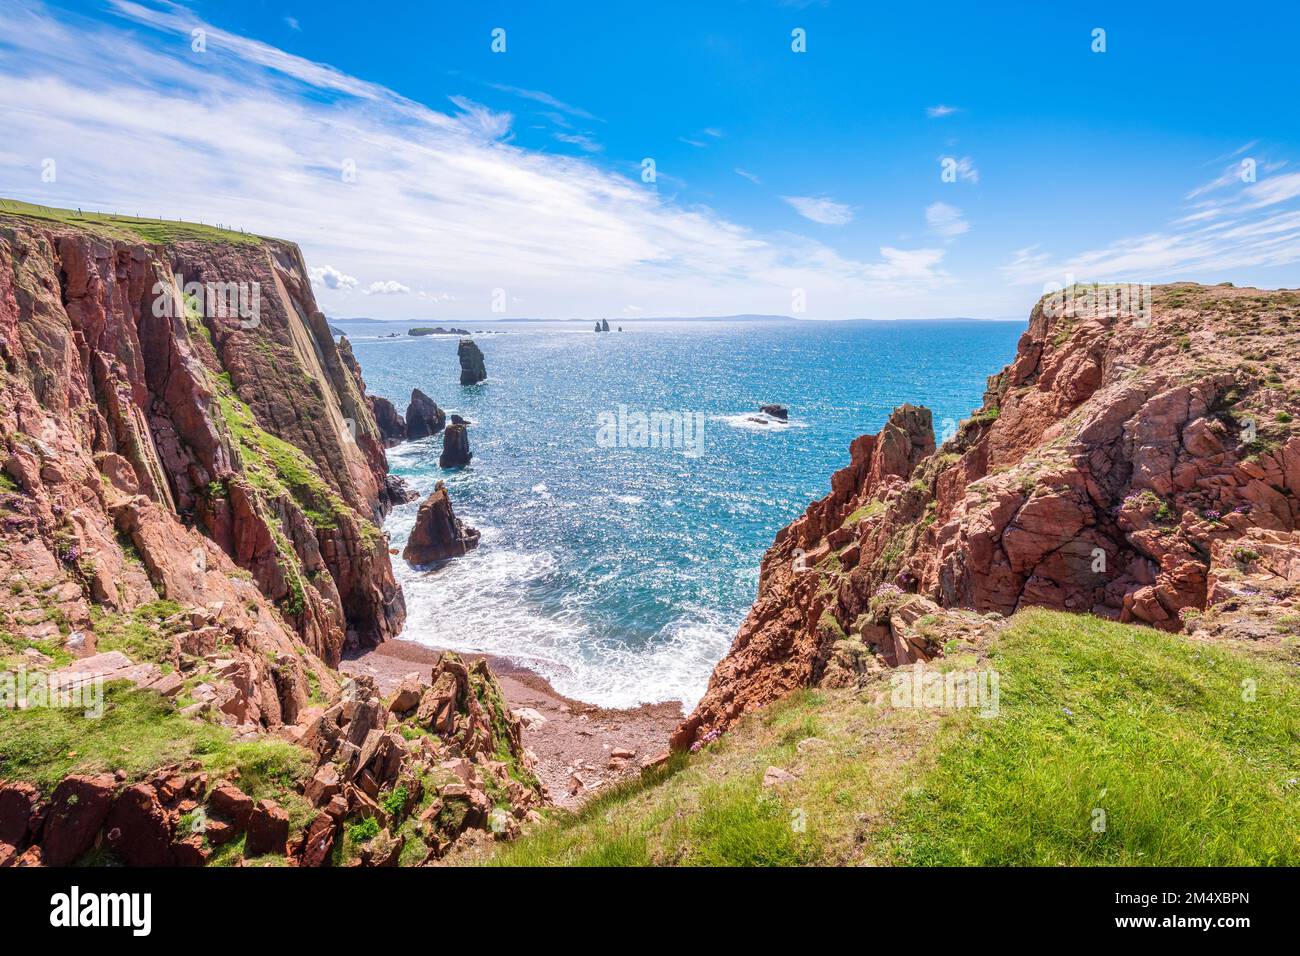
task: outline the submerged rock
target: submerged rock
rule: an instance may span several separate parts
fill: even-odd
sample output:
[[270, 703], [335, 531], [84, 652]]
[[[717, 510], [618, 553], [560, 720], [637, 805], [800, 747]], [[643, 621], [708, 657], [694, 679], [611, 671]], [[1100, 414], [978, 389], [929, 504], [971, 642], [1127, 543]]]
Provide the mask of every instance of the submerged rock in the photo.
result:
[[759, 411], [782, 421], [788, 421], [788, 411], [787, 407], [779, 404], [762, 404]]
[[413, 389], [406, 417], [406, 431], [408, 440], [416, 440], [431, 436], [443, 430], [446, 420], [446, 414], [428, 396], [418, 389]]
[[439, 460], [440, 467], [445, 468], [461, 467], [468, 464], [473, 456], [469, 448], [468, 431], [464, 424], [454, 423], [447, 427], [444, 436], [443, 450]]
[[461, 385], [473, 385], [485, 380], [487, 376], [482, 352], [472, 339], [464, 338], [459, 341], [458, 352], [461, 368], [460, 381]]
[[478, 546], [480, 534], [477, 530], [466, 525], [455, 516], [445, 484], [440, 481], [431, 495], [421, 504], [414, 527], [403, 552], [403, 558], [413, 565], [422, 565], [460, 556]]

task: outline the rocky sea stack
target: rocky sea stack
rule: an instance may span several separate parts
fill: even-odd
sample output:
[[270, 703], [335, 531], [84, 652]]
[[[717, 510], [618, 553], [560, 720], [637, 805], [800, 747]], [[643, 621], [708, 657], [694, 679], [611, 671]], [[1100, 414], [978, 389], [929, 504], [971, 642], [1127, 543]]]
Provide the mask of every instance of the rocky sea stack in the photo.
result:
[[462, 338], [458, 346], [458, 355], [461, 367], [460, 380], [461, 385], [472, 385], [484, 381], [487, 377], [483, 355], [480, 349], [472, 339]]
[[407, 440], [407, 425], [406, 421], [389, 400], [378, 396], [369, 396], [368, 400], [378, 428], [385, 447], [392, 447]]
[[413, 441], [432, 436], [443, 430], [446, 422], [446, 415], [441, 408], [419, 389], [413, 389], [405, 421], [407, 439]]
[[466, 525], [455, 516], [445, 484], [439, 480], [434, 490], [419, 508], [415, 526], [411, 533], [403, 553], [403, 559], [414, 565], [424, 565], [460, 556], [478, 546], [480, 534], [477, 530]]
[[446, 428], [443, 440], [443, 450], [439, 459], [439, 465], [443, 468], [456, 468], [468, 465], [473, 456], [469, 447], [468, 430], [466, 425], [461, 423], [453, 423]]

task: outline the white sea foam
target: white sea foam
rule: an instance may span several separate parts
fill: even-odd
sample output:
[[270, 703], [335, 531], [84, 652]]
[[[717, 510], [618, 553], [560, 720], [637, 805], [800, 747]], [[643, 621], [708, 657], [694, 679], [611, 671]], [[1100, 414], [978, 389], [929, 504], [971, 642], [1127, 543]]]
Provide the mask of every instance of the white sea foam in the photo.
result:
[[[557, 570], [553, 556], [547, 551], [528, 552], [505, 546], [502, 534], [469, 513], [461, 516], [483, 533], [479, 548], [432, 571], [417, 571], [399, 559], [394, 562], [394, 572], [405, 593], [408, 615], [402, 637], [430, 646], [500, 656], [545, 676], [559, 693], [604, 707], [630, 707], [645, 703], [678, 700], [689, 710], [703, 694], [713, 666], [726, 652], [736, 625], [709, 607], [686, 607], [682, 616], [636, 648], [594, 632], [586, 620], [585, 593], [567, 592], [554, 605], [542, 610], [527, 594], [528, 583], [542, 583]], [[386, 524], [394, 547], [401, 547], [414, 523], [415, 504], [396, 509]], [[586, 582], [598, 593], [601, 580]]]
[[808, 427], [807, 423], [798, 421], [783, 421], [767, 414], [759, 412], [747, 412], [728, 415], [719, 415], [711, 416], [711, 420], [720, 421], [734, 428], [757, 431], [781, 431], [793, 428], [803, 428]]

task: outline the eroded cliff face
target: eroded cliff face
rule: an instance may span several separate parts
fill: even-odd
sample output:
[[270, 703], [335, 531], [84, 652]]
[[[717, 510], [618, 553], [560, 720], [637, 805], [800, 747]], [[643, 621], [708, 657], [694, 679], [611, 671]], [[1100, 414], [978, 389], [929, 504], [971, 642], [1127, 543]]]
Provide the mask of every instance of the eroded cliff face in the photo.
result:
[[935, 451], [929, 412], [904, 406], [894, 412], [882, 433], [854, 440], [849, 465], [832, 477], [832, 492], [778, 534], [762, 563], [758, 597], [727, 657], [716, 667], [706, 695], [673, 739], [681, 747], [796, 688], [825, 683], [845, 685], [868, 669], [927, 659], [943, 652], [943, 607], [1006, 615], [1028, 605], [1091, 613], [1176, 631], [1188, 625], [1209, 634], [1267, 636], [1256, 596], [1265, 594], [1274, 610], [1300, 603], [1300, 435], [1292, 421], [1300, 401], [1300, 293], [1180, 284], [1154, 287], [1151, 308], [1143, 314], [1105, 288], [1044, 300], [1035, 307], [1012, 364], [990, 379], [983, 406]]
[[[83, 656], [95, 651], [98, 633], [142, 606], [165, 599], [186, 608], [185, 630], [214, 629], [193, 644], [238, 662], [239, 720], [267, 727], [294, 721], [314, 686], [328, 696], [337, 685], [329, 672], [348, 643], [371, 645], [398, 633], [406, 613], [379, 523], [390, 505], [384, 449], [350, 352], [341, 353], [314, 301], [300, 253], [294, 245], [273, 240], [149, 242], [113, 231], [0, 214], [0, 467], [0, 572], [7, 589], [0, 601], [0, 628], [34, 647]], [[252, 309], [217, 307], [185, 290], [193, 282], [238, 285]]]

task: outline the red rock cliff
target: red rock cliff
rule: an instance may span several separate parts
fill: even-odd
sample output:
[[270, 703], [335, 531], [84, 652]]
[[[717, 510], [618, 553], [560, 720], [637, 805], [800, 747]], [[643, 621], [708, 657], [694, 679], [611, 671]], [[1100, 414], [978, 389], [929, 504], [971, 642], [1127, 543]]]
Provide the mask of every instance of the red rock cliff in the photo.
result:
[[1223, 583], [1234, 574], [1262, 576], [1280, 587], [1300, 580], [1300, 519], [1300, 437], [1292, 421], [1300, 394], [1300, 292], [1178, 285], [1156, 287], [1146, 314], [1109, 290], [1076, 289], [1036, 305], [1012, 363], [990, 379], [983, 406], [935, 452], [928, 412], [904, 406], [894, 412], [882, 433], [853, 441], [849, 465], [832, 476], [832, 492], [780, 533], [762, 561], [758, 598], [727, 655], [714, 671], [707, 693], [673, 739], [680, 747], [801, 686], [848, 682], [865, 667], [905, 663], [942, 652], [914, 624], [928, 611], [953, 606], [1006, 615], [1027, 604], [1084, 612], [1175, 630], [1233, 589]]
[[[163, 597], [200, 610], [240, 647], [284, 653], [284, 676], [257, 673], [269, 709], [301, 706], [306, 662], [336, 664], [346, 643], [373, 644], [398, 633], [406, 612], [378, 524], [389, 507], [384, 449], [350, 352], [341, 353], [315, 303], [299, 250], [290, 243], [237, 235], [154, 243], [113, 226], [0, 214], [0, 460], [7, 485], [0, 493], [0, 577], [14, 585], [0, 608], [6, 629], [22, 637], [46, 637], [51, 613], [90, 650], [95, 642], [95, 608], [117, 614]], [[217, 306], [185, 289], [189, 283], [222, 283], [243, 290], [242, 308]], [[249, 653], [250, 668], [267, 670], [266, 653]]]

